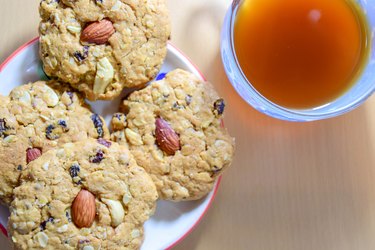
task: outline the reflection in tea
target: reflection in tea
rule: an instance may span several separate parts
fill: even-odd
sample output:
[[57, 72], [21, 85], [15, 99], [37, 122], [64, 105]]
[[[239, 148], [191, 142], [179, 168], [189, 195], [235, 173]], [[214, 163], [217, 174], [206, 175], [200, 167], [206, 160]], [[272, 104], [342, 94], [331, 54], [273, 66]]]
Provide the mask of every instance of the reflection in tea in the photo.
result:
[[339, 97], [352, 86], [367, 61], [369, 50], [370, 39], [366, 20], [363, 14], [353, 1], [347, 0], [244, 0], [238, 11], [234, 29], [234, 46], [238, 61], [245, 76], [257, 91], [265, 97], [276, 104], [289, 108], [302, 109], [318, 107], [328, 103]]

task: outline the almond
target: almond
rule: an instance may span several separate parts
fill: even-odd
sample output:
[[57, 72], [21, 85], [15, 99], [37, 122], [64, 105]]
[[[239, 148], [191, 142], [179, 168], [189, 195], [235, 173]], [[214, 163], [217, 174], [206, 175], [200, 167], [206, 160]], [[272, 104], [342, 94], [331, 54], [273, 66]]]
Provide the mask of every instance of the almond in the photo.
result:
[[103, 19], [103, 20], [91, 23], [82, 31], [80, 39], [82, 43], [96, 44], [99, 45], [107, 43], [110, 37], [114, 34], [115, 30], [113, 25], [112, 22], [107, 19]]
[[27, 164], [31, 162], [32, 161], [33, 161], [41, 156], [42, 154], [41, 150], [38, 148], [29, 148], [28, 150], [27, 148], [26, 155], [26, 160]]
[[170, 155], [174, 155], [176, 151], [180, 150], [180, 140], [179, 136], [173, 129], [165, 120], [161, 118], [157, 118], [155, 123], [156, 127], [155, 132], [156, 141], [161, 150], [165, 152], [166, 154]]
[[96, 214], [95, 196], [93, 194], [86, 190], [81, 190], [78, 194], [73, 202], [71, 210], [73, 222], [79, 228], [84, 228], [82, 227], [89, 228], [93, 224]]

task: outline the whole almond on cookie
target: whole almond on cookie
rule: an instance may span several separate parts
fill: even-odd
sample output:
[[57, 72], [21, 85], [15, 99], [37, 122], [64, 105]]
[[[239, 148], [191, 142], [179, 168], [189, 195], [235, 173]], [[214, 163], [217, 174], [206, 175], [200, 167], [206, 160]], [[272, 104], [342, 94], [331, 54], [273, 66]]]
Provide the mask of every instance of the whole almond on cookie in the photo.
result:
[[41, 156], [42, 154], [41, 150], [38, 148], [29, 148], [28, 150], [27, 148], [26, 155], [26, 160], [27, 164], [30, 163], [30, 162], [35, 160]]
[[89, 228], [93, 224], [96, 214], [95, 196], [93, 194], [86, 190], [81, 190], [78, 194], [73, 202], [71, 210], [72, 214], [72, 218], [75, 225], [79, 228], [85, 228], [83, 227]]
[[101, 45], [107, 43], [110, 37], [112, 36], [115, 31], [114, 27], [111, 21], [107, 20], [108, 19], [103, 19], [103, 20], [91, 23], [82, 31], [80, 40], [84, 43], [87, 43]]
[[156, 127], [155, 131], [155, 135], [157, 143], [161, 150], [163, 150], [166, 154], [170, 155], [174, 155], [176, 151], [180, 150], [180, 140], [179, 136], [173, 129], [165, 120], [161, 118], [157, 118], [155, 123]]

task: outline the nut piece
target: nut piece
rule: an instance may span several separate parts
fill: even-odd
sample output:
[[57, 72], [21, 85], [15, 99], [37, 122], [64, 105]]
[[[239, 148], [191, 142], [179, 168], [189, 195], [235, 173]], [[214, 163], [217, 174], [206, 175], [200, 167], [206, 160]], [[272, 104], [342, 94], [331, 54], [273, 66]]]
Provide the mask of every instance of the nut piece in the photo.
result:
[[24, 91], [26, 92], [23, 92], [22, 96], [19, 97], [19, 101], [27, 105], [30, 105], [31, 101], [31, 97], [29, 93], [30, 92]]
[[155, 123], [156, 127], [155, 131], [156, 141], [161, 150], [165, 152], [166, 154], [170, 155], [174, 155], [176, 151], [180, 150], [180, 140], [179, 136], [173, 129], [165, 120], [161, 118], [157, 118]]
[[82, 31], [80, 39], [82, 43], [88, 43], [100, 45], [107, 43], [109, 39], [113, 34], [115, 31], [112, 22], [106, 19], [103, 19], [103, 20], [91, 23]]
[[103, 198], [102, 200], [108, 207], [110, 211], [112, 220], [112, 226], [115, 227], [116, 227], [122, 223], [124, 219], [125, 213], [124, 209], [121, 203], [121, 202]]
[[123, 199], [122, 201], [125, 206], [127, 206], [130, 202], [132, 198], [133, 198], [128, 186], [126, 184], [125, 189], [125, 194], [123, 195]]
[[94, 84], [93, 91], [96, 94], [101, 94], [105, 93], [105, 90], [109, 84], [113, 81], [114, 74], [114, 70], [111, 64], [108, 59], [109, 58], [103, 57], [105, 58], [100, 59], [97, 64], [97, 70]]
[[74, 224], [79, 228], [84, 228], [82, 227], [90, 228], [93, 223], [95, 218], [96, 212], [95, 197], [93, 194], [86, 190], [81, 190], [78, 194], [73, 202], [71, 210], [72, 212], [72, 217]]
[[59, 102], [59, 97], [53, 89], [48, 86], [44, 86], [43, 89], [44, 93], [43, 91], [42, 99], [44, 100], [48, 107], [55, 107]]
[[27, 148], [26, 155], [26, 160], [27, 164], [36, 159], [40, 157], [42, 154], [41, 150], [38, 148], [29, 148], [28, 150]]
[[132, 238], [137, 238], [141, 236], [141, 234], [139, 230], [137, 229], [133, 229], [135, 230], [132, 230], [131, 234]]
[[126, 128], [125, 131], [125, 135], [129, 142], [134, 145], [139, 146], [139, 145], [143, 145], [142, 137], [139, 134], [128, 128]]

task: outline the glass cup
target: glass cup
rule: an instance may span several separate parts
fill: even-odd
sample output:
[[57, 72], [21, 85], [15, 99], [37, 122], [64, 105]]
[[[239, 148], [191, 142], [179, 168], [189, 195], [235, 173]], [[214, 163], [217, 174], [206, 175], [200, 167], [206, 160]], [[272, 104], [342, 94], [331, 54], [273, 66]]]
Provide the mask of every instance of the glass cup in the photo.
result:
[[354, 109], [363, 103], [367, 98], [371, 96], [375, 89], [375, 53], [373, 49], [374, 41], [373, 37], [375, 25], [375, 0], [357, 0], [358, 5], [362, 8], [366, 16], [371, 34], [370, 52], [368, 61], [363, 70], [361, 75], [356, 82], [351, 88], [338, 98], [327, 104], [316, 108], [306, 109], [293, 109], [280, 106], [272, 102], [260, 94], [247, 79], [241, 68], [236, 56], [233, 39], [234, 28], [237, 12], [244, 0], [234, 0], [228, 10], [225, 18], [221, 36], [221, 51], [222, 61], [227, 75], [231, 83], [242, 98], [249, 104], [259, 111], [272, 117], [284, 120], [301, 122], [319, 120], [341, 115]]

